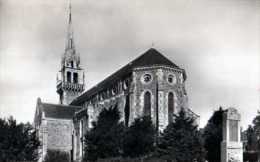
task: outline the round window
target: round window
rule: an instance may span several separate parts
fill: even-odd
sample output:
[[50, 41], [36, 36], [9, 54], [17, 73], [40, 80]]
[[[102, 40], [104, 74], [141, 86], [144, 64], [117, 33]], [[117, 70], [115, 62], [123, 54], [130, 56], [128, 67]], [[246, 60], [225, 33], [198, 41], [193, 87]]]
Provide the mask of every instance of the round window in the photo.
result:
[[152, 80], [152, 76], [149, 74], [145, 74], [143, 77], [143, 81], [146, 83], [150, 82]]
[[174, 75], [170, 74], [169, 76], [168, 74], [168, 82], [172, 84], [175, 83], [176, 83], [176, 79]]

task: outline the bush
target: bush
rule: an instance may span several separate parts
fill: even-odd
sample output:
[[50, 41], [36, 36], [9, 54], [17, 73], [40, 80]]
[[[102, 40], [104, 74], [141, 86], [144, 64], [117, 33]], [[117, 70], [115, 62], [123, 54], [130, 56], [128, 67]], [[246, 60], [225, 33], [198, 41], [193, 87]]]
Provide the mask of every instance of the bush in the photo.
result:
[[25, 123], [19, 123], [19, 125], [13, 117], [9, 117], [8, 119], [0, 119], [0, 160], [1, 162], [12, 161], [36, 161], [38, 158], [38, 150], [37, 150], [40, 145], [40, 142], [37, 137], [36, 132], [33, 128], [31, 124], [29, 123], [23, 124]]
[[46, 158], [45, 156], [44, 162], [70, 162], [70, 156], [68, 152], [56, 150], [48, 150], [47, 153]]
[[123, 152], [125, 157], [138, 157], [150, 154], [154, 149], [155, 135], [156, 131], [152, 123], [151, 117], [145, 116], [140, 118], [135, 119], [135, 120], [132, 125], [128, 128], [124, 136]]
[[258, 153], [256, 152], [244, 152], [243, 155], [243, 161], [246, 162], [257, 162], [258, 158]]
[[168, 160], [175, 160], [178, 162], [190, 162], [195, 161], [200, 162], [204, 161], [205, 152], [203, 147], [202, 140], [200, 133], [197, 128], [197, 125], [194, 125], [194, 119], [186, 115], [185, 111], [183, 108], [178, 115], [176, 115], [174, 122], [169, 124], [166, 128], [162, 134], [159, 141], [158, 148], [158, 155]]
[[220, 106], [219, 110], [215, 111], [209, 120], [207, 124], [204, 129], [204, 135], [203, 133], [204, 141], [204, 146], [207, 152], [206, 157], [206, 159], [210, 162], [219, 162], [221, 159], [221, 151], [222, 133], [222, 120], [223, 112], [224, 112]]
[[122, 142], [124, 131], [124, 124], [120, 122], [119, 123], [120, 118], [120, 114], [116, 105], [115, 107], [111, 107], [108, 109], [103, 109], [99, 115], [97, 121], [93, 123], [93, 127], [90, 131], [86, 133], [85, 138], [85, 143], [84, 141], [85, 146], [85, 150], [84, 161], [95, 161], [99, 158], [110, 158], [120, 156], [122, 152]]

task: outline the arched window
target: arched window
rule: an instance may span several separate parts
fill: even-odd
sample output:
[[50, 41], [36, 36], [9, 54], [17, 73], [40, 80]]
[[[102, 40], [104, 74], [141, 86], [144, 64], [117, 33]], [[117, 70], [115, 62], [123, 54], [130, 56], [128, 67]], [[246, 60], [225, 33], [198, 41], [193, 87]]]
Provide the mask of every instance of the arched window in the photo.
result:
[[78, 73], [73, 73], [73, 81], [74, 83], [78, 83]]
[[171, 91], [168, 95], [168, 119], [169, 123], [173, 122], [173, 118], [174, 108], [174, 96], [172, 92]]
[[71, 80], [71, 72], [67, 72], [67, 82], [69, 82], [70, 84]]
[[146, 91], [148, 92], [145, 92], [144, 97], [144, 115], [146, 116], [150, 116], [151, 114], [151, 96], [150, 92]]
[[70, 64], [73, 69], [74, 66], [73, 61], [71, 61]]

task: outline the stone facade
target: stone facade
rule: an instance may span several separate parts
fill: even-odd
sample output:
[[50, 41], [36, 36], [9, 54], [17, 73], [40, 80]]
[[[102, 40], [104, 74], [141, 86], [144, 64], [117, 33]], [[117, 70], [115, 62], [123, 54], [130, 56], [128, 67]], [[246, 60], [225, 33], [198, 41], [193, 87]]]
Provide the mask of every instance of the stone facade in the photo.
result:
[[47, 145], [49, 142], [50, 146], [48, 146], [49, 149], [58, 150], [63, 150], [68, 152], [72, 150], [72, 144], [71, 146], [72, 136], [73, 124], [72, 120], [58, 119], [60, 120], [47, 118], [46, 120], [47, 122]]
[[84, 143], [83, 139], [85, 134], [88, 129], [88, 119], [86, 114], [87, 112], [81, 110], [74, 115], [79, 119], [75, 119], [74, 117], [74, 124], [73, 141], [73, 151], [72, 153], [74, 162], [75, 161], [81, 161], [83, 157]]
[[[157, 114], [156, 111], [156, 107], [157, 101], [158, 103], [158, 113], [159, 125], [160, 131], [168, 125], [168, 97], [169, 93], [172, 93], [174, 97], [173, 103], [173, 113], [177, 114], [182, 107], [188, 110], [188, 98], [185, 89], [185, 85], [183, 77], [183, 70], [173, 68], [165, 66], [153, 66], [149, 67], [136, 68], [132, 71], [131, 75], [124, 80], [117, 81], [111, 86], [92, 96], [91, 99], [87, 99], [79, 105], [86, 109], [88, 116], [88, 126], [90, 129], [92, 121], [96, 120], [98, 115], [103, 108], [107, 108], [113, 105], [117, 104], [120, 112], [121, 112], [121, 120], [127, 123], [131, 124], [135, 118], [139, 117], [144, 115], [144, 96], [145, 92], [149, 92], [151, 95], [151, 117], [155, 125], [156, 123]], [[145, 74], [148, 74], [152, 77], [150, 81], [146, 83], [143, 80]], [[168, 80], [170, 75], [174, 77], [174, 80], [171, 84]], [[127, 110], [127, 102], [129, 105], [129, 110]], [[158, 97], [158, 101], [155, 99]]]
[[[76, 113], [74, 117], [74, 143], [77, 143], [73, 149], [74, 160], [80, 160], [83, 154], [82, 145], [83, 145], [82, 136], [86, 131], [92, 127], [92, 122], [97, 120], [98, 115], [104, 108], [108, 108], [117, 104], [118, 109], [121, 114], [121, 120], [128, 126], [137, 118], [146, 115], [150, 115], [154, 124], [159, 131], [162, 131], [168, 124], [174, 120], [174, 116], [179, 112], [181, 108], [184, 108], [188, 114], [198, 120], [199, 116], [192, 112], [188, 107], [188, 99], [185, 87], [186, 74], [184, 70], [173, 64], [163, 64], [168, 60], [155, 49], [150, 49], [140, 57], [116, 72], [74, 100], [71, 104], [72, 105], [83, 107], [83, 109]], [[139, 62], [145, 62], [147, 58], [152, 58], [155, 57], [154, 62], [139, 66]], [[157, 64], [158, 60], [163, 60], [161, 64]], [[147, 98], [147, 93], [148, 95], [148, 101]]]
[[64, 151], [70, 154], [73, 152], [73, 141], [72, 143], [73, 137], [73, 132], [74, 128], [73, 121], [73, 115], [82, 108], [80, 107], [60, 105], [44, 103], [39, 99], [38, 99], [36, 107], [36, 109], [34, 121], [34, 126], [36, 130], [37, 134], [38, 137], [41, 143], [41, 145], [39, 148], [39, 162], [42, 162], [47, 153], [48, 150], [57, 150]]
[[72, 142], [72, 136], [73, 124], [72, 120], [62, 120], [56, 119], [46, 118], [42, 121], [43, 123], [40, 127], [40, 135], [39, 133], [40, 140], [42, 144], [41, 154], [42, 154], [40, 161], [42, 161], [45, 156], [47, 152], [47, 150], [59, 150], [64, 151], [70, 154], [70, 153], [72, 149], [72, 145], [71, 140]]
[[[130, 118], [130, 123], [136, 118], [144, 115], [144, 96], [145, 92], [149, 92], [151, 95], [151, 116], [155, 125], [156, 123], [156, 118], [158, 118], [159, 129], [161, 130], [167, 126], [169, 121], [168, 116], [168, 99], [169, 93], [172, 93], [174, 98], [173, 101], [173, 112], [174, 114], [178, 113], [181, 107], [188, 108], [188, 100], [183, 79], [183, 72], [182, 70], [169, 67], [165, 66], [153, 66], [151, 67], [146, 67], [138, 68], [134, 69], [133, 74], [133, 86], [132, 101], [130, 101], [132, 104], [130, 114], [132, 114]], [[147, 82], [143, 80], [145, 75], [151, 75], [151, 81]], [[173, 82], [168, 82], [169, 76], [173, 77]], [[158, 104], [158, 110], [156, 110], [156, 104]]]

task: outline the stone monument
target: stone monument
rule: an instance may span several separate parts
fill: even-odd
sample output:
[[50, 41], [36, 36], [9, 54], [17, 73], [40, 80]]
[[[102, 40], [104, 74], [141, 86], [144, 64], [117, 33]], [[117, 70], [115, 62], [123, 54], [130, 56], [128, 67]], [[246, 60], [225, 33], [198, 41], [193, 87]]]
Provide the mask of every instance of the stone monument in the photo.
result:
[[221, 162], [243, 162], [243, 147], [242, 143], [240, 139], [240, 124], [241, 116], [235, 108], [228, 108], [223, 114], [223, 140], [221, 144]]

